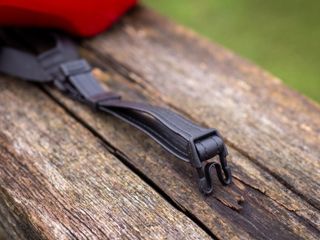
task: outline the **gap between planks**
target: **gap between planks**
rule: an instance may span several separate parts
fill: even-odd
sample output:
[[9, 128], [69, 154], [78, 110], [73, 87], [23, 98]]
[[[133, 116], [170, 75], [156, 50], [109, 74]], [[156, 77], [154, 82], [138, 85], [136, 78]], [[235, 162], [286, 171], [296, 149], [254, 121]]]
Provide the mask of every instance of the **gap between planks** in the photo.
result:
[[60, 107], [64, 110], [66, 114], [67, 114], [89, 131], [103, 143], [107, 151], [114, 156], [137, 176], [154, 190], [166, 201], [174, 208], [182, 213], [191, 220], [199, 227], [208, 234], [211, 238], [215, 239], [219, 239], [204, 223], [193, 214], [177, 202], [175, 201], [167, 194], [154, 182], [145, 174], [136, 167], [128, 160], [128, 156], [121, 152], [121, 150], [117, 149], [102, 136], [102, 135], [89, 125], [80, 117], [69, 109], [45, 88], [40, 87], [41, 90], [53, 101]]
[[[121, 64], [111, 56], [107, 54], [102, 54], [97, 51], [88, 44], [83, 44], [82, 47], [86, 50], [93, 52], [96, 57], [100, 60], [111, 65], [108, 66], [114, 71], [123, 77], [123, 78], [131, 83], [135, 84], [148, 92], [157, 100], [162, 102], [179, 113], [187, 117], [193, 121], [199, 123], [205, 127], [210, 127], [204, 122], [200, 121], [189, 114], [182, 109], [174, 105], [167, 101], [158, 94], [152, 89], [146, 86], [142, 83], [137, 81], [133, 76], [135, 76], [138, 78], [143, 78], [133, 70]], [[239, 148], [231, 139], [224, 138], [224, 140], [228, 146], [234, 149], [242, 155], [250, 160], [254, 164], [272, 176], [281, 184], [286, 188], [287, 188], [306, 202], [316, 209], [320, 211], [320, 208], [313, 202], [296, 189], [295, 187], [288, 183], [285, 179], [271, 171], [253, 158], [249, 153], [244, 150]], [[100, 64], [99, 63], [99, 67], [105, 71], [109, 70]], [[257, 190], [249, 185], [253, 189]], [[290, 211], [290, 209], [287, 210]]]

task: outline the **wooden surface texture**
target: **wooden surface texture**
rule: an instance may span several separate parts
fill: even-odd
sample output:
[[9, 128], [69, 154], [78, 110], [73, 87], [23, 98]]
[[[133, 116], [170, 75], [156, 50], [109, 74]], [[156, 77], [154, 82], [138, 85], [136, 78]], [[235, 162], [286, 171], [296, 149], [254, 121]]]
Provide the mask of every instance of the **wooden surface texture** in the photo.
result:
[[97, 112], [81, 104], [67, 98], [51, 87], [41, 87], [2, 75], [0, 79], [0, 238], [27, 239], [211, 239], [320, 239], [320, 106], [283, 85], [281, 81], [236, 55], [180, 26], [173, 23], [142, 7], [137, 7], [110, 30], [98, 36], [79, 43], [80, 53], [94, 65], [93, 73], [107, 88], [120, 93], [126, 99], [151, 103], [173, 109], [204, 126], [218, 128], [225, 138], [229, 152], [229, 163], [233, 172], [234, 180], [230, 186], [224, 187], [216, 180], [213, 196], [202, 196], [198, 190], [196, 175], [192, 167], [169, 154], [143, 133], [109, 115]]

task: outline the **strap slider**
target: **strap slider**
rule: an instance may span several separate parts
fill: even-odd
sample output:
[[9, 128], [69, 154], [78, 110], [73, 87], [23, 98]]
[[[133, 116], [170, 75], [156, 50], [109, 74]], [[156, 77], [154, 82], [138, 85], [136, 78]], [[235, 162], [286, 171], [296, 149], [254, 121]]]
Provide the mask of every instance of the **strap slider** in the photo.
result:
[[63, 74], [67, 77], [69, 77], [81, 74], [90, 72], [91, 70], [91, 68], [87, 61], [80, 59], [81, 60], [76, 60], [67, 62], [60, 65], [60, 68]]
[[56, 86], [65, 91], [73, 98], [75, 98], [80, 101], [84, 102], [92, 107], [97, 108], [100, 103], [105, 101], [116, 100], [120, 99], [120, 96], [116, 94], [111, 92], [107, 92], [97, 81], [91, 73], [91, 67], [86, 60], [80, 59], [67, 62], [60, 65], [60, 69], [65, 79], [61, 81], [58, 80], [55, 82]]

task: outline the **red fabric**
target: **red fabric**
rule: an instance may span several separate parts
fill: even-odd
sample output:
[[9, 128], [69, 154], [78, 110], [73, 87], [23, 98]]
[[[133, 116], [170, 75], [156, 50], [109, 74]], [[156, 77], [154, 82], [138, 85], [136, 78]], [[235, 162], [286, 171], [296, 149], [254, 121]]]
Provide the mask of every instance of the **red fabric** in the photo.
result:
[[28, 26], [57, 28], [82, 36], [92, 36], [102, 31], [107, 28], [113, 23], [131, 7], [138, 1], [136, 0], [0, 0], [0, 26]]

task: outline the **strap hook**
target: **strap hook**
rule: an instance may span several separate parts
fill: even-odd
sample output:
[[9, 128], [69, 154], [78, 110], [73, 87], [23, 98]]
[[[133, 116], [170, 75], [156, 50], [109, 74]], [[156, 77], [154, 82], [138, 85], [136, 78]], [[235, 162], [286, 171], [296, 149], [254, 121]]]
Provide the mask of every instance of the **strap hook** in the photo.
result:
[[212, 193], [213, 191], [213, 181], [212, 172], [213, 166], [216, 170], [217, 176], [220, 182], [225, 186], [230, 184], [232, 180], [232, 177], [231, 170], [227, 164], [226, 159], [226, 157], [224, 153], [220, 153], [219, 156], [220, 164], [215, 162], [211, 162], [207, 163], [202, 167], [198, 169], [199, 179], [199, 183], [200, 191], [205, 194], [208, 195]]

